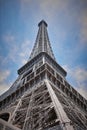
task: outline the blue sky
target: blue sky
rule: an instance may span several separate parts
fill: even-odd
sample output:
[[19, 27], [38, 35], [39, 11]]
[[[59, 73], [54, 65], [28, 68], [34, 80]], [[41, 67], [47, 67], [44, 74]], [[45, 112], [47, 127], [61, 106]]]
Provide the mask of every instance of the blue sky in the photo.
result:
[[83, 96], [87, 98], [87, 0], [35, 0], [37, 1], [31, 0], [0, 0], [0, 94], [1, 94], [9, 88], [16, 79], [17, 77], [17, 71], [20, 67], [26, 63], [29, 57], [31, 51], [35, 42], [36, 37], [38, 29], [37, 23], [41, 21], [40, 20], [44, 19], [48, 24], [48, 31], [49, 37], [53, 51], [57, 61], [67, 72], [68, 73], [66, 78], [70, 84], [80, 92]]

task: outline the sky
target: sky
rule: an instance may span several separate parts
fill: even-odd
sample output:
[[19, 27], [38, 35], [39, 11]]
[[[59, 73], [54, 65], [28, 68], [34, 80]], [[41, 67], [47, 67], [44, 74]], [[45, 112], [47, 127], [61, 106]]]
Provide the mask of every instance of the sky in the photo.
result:
[[67, 76], [66, 78], [69, 83], [87, 99], [87, 0], [0, 0], [0, 94], [1, 94], [10, 88], [13, 83], [17, 78], [18, 77], [17, 70], [24, 65], [27, 61], [34, 45], [38, 29], [38, 23], [43, 19], [47, 22], [48, 26], [48, 33], [50, 41], [56, 60], [67, 72]]

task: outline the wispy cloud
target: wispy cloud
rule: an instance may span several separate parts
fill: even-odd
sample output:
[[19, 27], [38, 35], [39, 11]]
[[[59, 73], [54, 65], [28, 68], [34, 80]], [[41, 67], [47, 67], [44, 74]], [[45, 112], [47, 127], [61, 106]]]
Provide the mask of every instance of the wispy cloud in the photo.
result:
[[25, 40], [21, 45], [20, 50], [22, 50], [18, 52], [20, 53], [18, 54], [21, 59], [21, 63], [24, 64], [27, 62], [31, 51], [31, 42], [29, 40]]
[[[56, 21], [56, 16], [60, 16], [61, 10], [63, 13], [63, 11], [65, 12], [69, 4], [69, 0], [64, 0], [66, 1], [62, 0], [45, 0], [43, 1], [39, 0], [35, 1], [29, 0], [21, 0], [21, 8], [20, 13], [23, 18], [24, 22], [26, 20], [27, 22], [28, 18], [27, 16], [28, 12], [32, 13], [31, 17], [36, 19], [34, 20], [39, 20], [45, 18], [48, 22], [49, 20], [49, 23], [54, 21], [54, 18]], [[34, 14], [38, 13], [37, 14], [37, 15]]]
[[[79, 93], [81, 93], [87, 100], [87, 70], [83, 68], [79, 67], [77, 67], [72, 69], [68, 66], [67, 65], [63, 66], [68, 73], [68, 74], [70, 77], [72, 84], [76, 86], [73, 86], [76, 88]], [[74, 82], [73, 83], [73, 81], [74, 81]]]
[[80, 21], [81, 27], [80, 32], [79, 36], [80, 34], [80, 39], [81, 43], [83, 46], [87, 46], [87, 9], [86, 9], [84, 10], [83, 11], [83, 15], [82, 13]]
[[5, 80], [6, 80], [9, 75], [10, 75], [10, 71], [8, 70], [3, 70], [5, 71], [0, 71], [0, 83], [1, 83]]
[[87, 100], [87, 70], [83, 68], [75, 68], [77, 69], [73, 72], [75, 73], [72, 73], [72, 75], [76, 81], [78, 86], [77, 85], [77, 89]]
[[[7, 54], [5, 58], [2, 54], [0, 57], [0, 63], [1, 61], [0, 67], [0, 71], [1, 69], [0, 74], [0, 94], [2, 93], [10, 87], [12, 83], [9, 83], [13, 81], [13, 78], [15, 81], [14, 77], [15, 79], [17, 75], [16, 75], [16, 71], [18, 71], [14, 69], [16, 68], [16, 69], [25, 64], [28, 60], [30, 53], [31, 48], [32, 46], [31, 42], [27, 39], [26, 41], [26, 39], [23, 41], [19, 43], [19, 41], [17, 44], [16, 36], [15, 36], [11, 34], [9, 35], [10, 34], [6, 34], [2, 36], [3, 42], [4, 40], [4, 44], [7, 48], [6, 47]], [[6, 69], [8, 66], [9, 70]], [[15, 74], [11, 74], [14, 73], [15, 73]], [[3, 50], [2, 51], [3, 53]]]
[[4, 41], [6, 46], [7, 46], [7, 49], [8, 53], [6, 57], [0, 59], [2, 59], [2, 64], [4, 64], [11, 61], [12, 62], [16, 63], [17, 64], [21, 63], [19, 64], [25, 64], [23, 63], [27, 62], [28, 58], [30, 54], [30, 51], [32, 46], [31, 42], [27, 39], [26, 38], [23, 42], [19, 43], [16, 42], [16, 37], [10, 34], [11, 35], [6, 34], [8, 35], [4, 35], [3, 38]]
[[[15, 61], [15, 57], [17, 53], [18, 49], [17, 45], [15, 43], [15, 36], [11, 34], [7, 33], [6, 35], [5, 33], [2, 37], [4, 44], [5, 48], [6, 46], [6, 51], [8, 52], [6, 57], [3, 57], [1, 64], [2, 65], [6, 64], [10, 61], [16, 62]], [[4, 49], [4, 48], [3, 47], [3, 49]]]
[[12, 35], [8, 33], [8, 34], [3, 35], [2, 37], [5, 42], [10, 43], [8, 42], [13, 42], [15, 39], [16, 38]]
[[4, 83], [0, 83], [0, 95], [6, 91], [8, 90], [11, 85], [12, 84], [8, 83], [2, 82]]
[[78, 82], [79, 85], [79, 82], [82, 83], [86, 81], [87, 79], [87, 70], [83, 68], [76, 68], [74, 74], [74, 76]]
[[10, 75], [10, 71], [8, 70], [4, 70], [0, 71], [0, 94], [1, 94], [5, 91], [10, 87], [10, 83], [9, 83], [6, 81]]
[[[68, 34], [67, 37], [68, 38], [69, 38], [69, 34], [73, 32], [73, 29], [76, 29], [75, 33], [73, 34], [72, 38], [76, 37], [77, 39], [77, 45], [78, 43], [81, 47], [85, 47], [85, 46], [87, 42], [87, 7], [86, 9], [87, 2], [86, 0], [82, 1], [66, 0], [46, 0], [40, 1], [42, 0], [37, 0], [36, 2], [31, 0], [21, 0], [21, 8], [20, 13], [21, 11], [21, 16], [23, 16], [23, 20], [27, 22], [30, 19], [26, 16], [28, 16], [28, 12], [32, 14], [32, 19], [36, 20], [34, 21], [38, 20], [38, 21], [43, 18], [47, 20], [48, 23], [52, 25], [52, 24], [57, 25], [58, 28], [55, 27], [55, 30], [57, 34], [61, 34], [61, 40], [62, 38], [62, 33], [64, 33]], [[37, 12], [37, 16], [36, 14]], [[77, 34], [76, 32], [77, 30]], [[81, 43], [83, 44], [80, 44]]]

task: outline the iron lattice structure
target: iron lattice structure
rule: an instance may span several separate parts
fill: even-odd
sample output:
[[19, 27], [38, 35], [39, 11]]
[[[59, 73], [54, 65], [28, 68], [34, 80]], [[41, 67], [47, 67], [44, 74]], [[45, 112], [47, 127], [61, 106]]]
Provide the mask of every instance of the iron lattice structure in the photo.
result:
[[9, 90], [0, 96], [0, 130], [87, 130], [87, 100], [80, 95], [66, 80], [66, 71], [56, 62], [50, 43], [47, 31], [47, 23], [43, 20], [38, 24], [39, 28], [35, 44], [30, 56], [30, 57], [27, 63], [18, 70], [19, 75], [17, 79], [10, 88]]

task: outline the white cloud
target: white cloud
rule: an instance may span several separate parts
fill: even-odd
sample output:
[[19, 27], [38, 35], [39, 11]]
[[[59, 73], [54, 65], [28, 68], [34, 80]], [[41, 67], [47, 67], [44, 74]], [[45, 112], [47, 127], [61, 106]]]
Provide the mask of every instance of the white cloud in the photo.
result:
[[31, 51], [31, 45], [32, 45], [30, 41], [29, 40], [25, 40], [21, 45], [20, 50], [18, 53], [19, 58], [21, 59], [21, 63], [24, 64], [27, 62]]
[[17, 43], [16, 38], [14, 35], [7, 33], [9, 34], [7, 34], [2, 37], [5, 42], [7, 49], [8, 53], [7, 56], [3, 58], [1, 56], [0, 58], [2, 58], [2, 60], [1, 64], [3, 65], [9, 62], [10, 61], [11, 62], [13, 62], [17, 64], [21, 63], [19, 64], [24, 64], [26, 61], [27, 63], [27, 61], [29, 57], [32, 44], [31, 43], [28, 39], [23, 41], [22, 43]]
[[8, 33], [9, 34], [7, 34], [3, 36], [3, 40], [8, 43], [11, 42], [13, 42], [15, 39], [16, 38], [12, 35]]
[[8, 80], [7, 79], [10, 75], [10, 71], [8, 70], [3, 70], [5, 71], [0, 71], [0, 94], [1, 94], [7, 90], [10, 86], [10, 84], [4, 80]]
[[0, 83], [4, 82], [3, 81], [7, 79], [10, 74], [10, 71], [8, 70], [3, 70], [5, 71], [1, 71], [0, 74]]
[[65, 70], [66, 71], [70, 74], [71, 74], [71, 70], [69, 66], [68, 65], [64, 65], [62, 66]]
[[[54, 16], [55, 17], [54, 14], [59, 13], [58, 11], [60, 11], [60, 10], [62, 11], [68, 8], [67, 7], [69, 3], [69, 0], [64, 1], [64, 0], [44, 0], [44, 1], [41, 1], [39, 0], [39, 5], [40, 5], [40, 8], [44, 14], [48, 16], [50, 15], [50, 16]], [[51, 17], [51, 18], [53, 18]], [[56, 11], [57, 11], [57, 12]]]
[[[76, 45], [75, 47], [76, 51], [82, 50], [87, 44], [87, 9], [85, 5], [87, 4], [86, 0], [82, 1], [78, 1], [76, 2], [72, 0], [71, 1], [69, 0], [38, 0], [35, 2], [31, 0], [21, 0], [21, 8], [20, 13], [21, 11], [21, 16], [23, 16], [23, 20], [28, 24], [29, 18], [26, 16], [28, 16], [28, 12], [32, 14], [32, 18], [35, 21], [39, 20], [38, 21], [43, 18], [47, 20], [48, 23], [52, 25], [52, 24], [56, 25], [53, 27], [55, 28], [54, 30], [56, 37], [60, 37], [59, 38], [57, 41], [60, 43], [63, 38], [63, 35], [62, 35], [64, 32], [64, 40], [67, 38], [69, 38], [69, 34], [71, 34], [75, 29], [75, 33], [72, 34], [72, 39], [75, 38], [77, 39]], [[38, 8], [36, 12], [36, 10], [37, 6]], [[63, 44], [65, 42], [63, 41], [62, 41]], [[58, 28], [56, 27], [57, 25], [58, 27]], [[60, 47], [62, 45], [61, 43]], [[79, 45], [79, 50], [78, 48]], [[37, 16], [36, 14], [37, 12]]]
[[52, 20], [52, 16], [54, 19], [56, 11], [59, 10], [58, 6], [59, 8], [61, 3], [60, 0], [45, 0], [43, 1], [39, 1], [40, 3], [39, 2], [40, 9], [44, 17], [45, 16], [47, 19]]
[[38, 20], [45, 18], [46, 19], [51, 22], [52, 21], [56, 18], [55, 17], [56, 13], [58, 15], [60, 11], [61, 10], [65, 10], [65, 7], [66, 9], [69, 1], [70, 0], [63, 1], [65, 0], [39, 0], [35, 1], [29, 0], [21, 0], [21, 7], [20, 14], [22, 17], [24, 21], [26, 21], [27, 24], [28, 17], [27, 17], [29, 13], [33, 14], [31, 15], [34, 20], [35, 18], [35, 21]]
[[77, 88], [77, 91], [79, 91], [79, 93], [83, 95], [83, 97], [87, 99], [87, 88], [80, 86], [82, 87]]
[[84, 96], [87, 100], [87, 70], [83, 68], [79, 67], [78, 67], [71, 69], [69, 66], [65, 65], [63, 66], [66, 71], [67, 71], [68, 75], [68, 78], [69, 76], [72, 83], [72, 85], [76, 85], [74, 87], [76, 88], [79, 93], [83, 95], [83, 98]]
[[0, 95], [6, 91], [8, 90], [11, 85], [12, 84], [6, 83], [0, 83]]
[[79, 83], [87, 81], [87, 70], [86, 70], [83, 68], [76, 68], [74, 75], [74, 76], [78, 82], [81, 82]]
[[26, 64], [27, 63], [27, 59], [22, 59], [24, 60], [21, 60], [22, 65]]
[[[15, 63], [17, 66], [21, 66], [25, 64], [28, 60], [29, 57], [32, 44], [31, 43], [28, 39], [23, 41], [23, 42], [19, 44], [17, 43], [16, 42], [16, 36], [14, 39], [14, 36], [10, 34], [8, 37], [8, 34], [3, 36], [4, 44], [6, 44], [8, 50], [6, 51], [8, 52], [6, 57], [0, 56], [1, 63], [0, 67], [1, 65], [2, 67], [3, 68], [9, 64], [11, 63], [11, 64]], [[4, 70], [0, 71], [0, 94], [1, 94], [8, 89], [11, 85], [9, 82], [10, 81], [10, 77], [9, 77], [11, 72], [8, 70], [6, 70], [2, 71]], [[11, 70], [13, 69], [12, 67]]]
[[[29, 40], [25, 40], [20, 44], [20, 48], [19, 46], [16, 42], [16, 44], [14, 44], [15, 42], [15, 38], [14, 40], [10, 38], [6, 38], [9, 36], [5, 36], [6, 39], [4, 39], [6, 43], [4, 43], [8, 45], [8, 51], [9, 49], [7, 56], [4, 58], [3, 59], [1, 55], [0, 58], [2, 60], [1, 62], [2, 66], [6, 65], [10, 62], [14, 62], [16, 65], [21, 66], [19, 65], [24, 65], [27, 61], [29, 57], [30, 53], [31, 43]], [[0, 74], [0, 94], [1, 94], [7, 90], [11, 85], [11, 82], [10, 84], [8, 79], [9, 77], [11, 72], [8, 70], [3, 70], [5, 71], [1, 71]], [[13, 35], [12, 37], [14, 37]], [[12, 71], [12, 68], [11, 69]]]
[[4, 56], [3, 59], [1, 63], [3, 65], [9, 62], [10, 61], [16, 62], [15, 61], [15, 57], [18, 51], [18, 49], [16, 41], [16, 37], [10, 33], [6, 33], [8, 34], [4, 34], [2, 37], [2, 38], [4, 42], [4, 46], [6, 47], [6, 51], [8, 52], [5, 58]]
[[80, 35], [79, 33], [80, 40], [83, 46], [87, 45], [87, 9], [85, 10], [83, 10], [83, 15], [81, 15], [81, 17], [80, 22], [81, 26]]
[[86, 70], [83, 68], [77, 68], [72, 74], [77, 83], [78, 87], [77, 85], [77, 89], [87, 100], [87, 70]]

